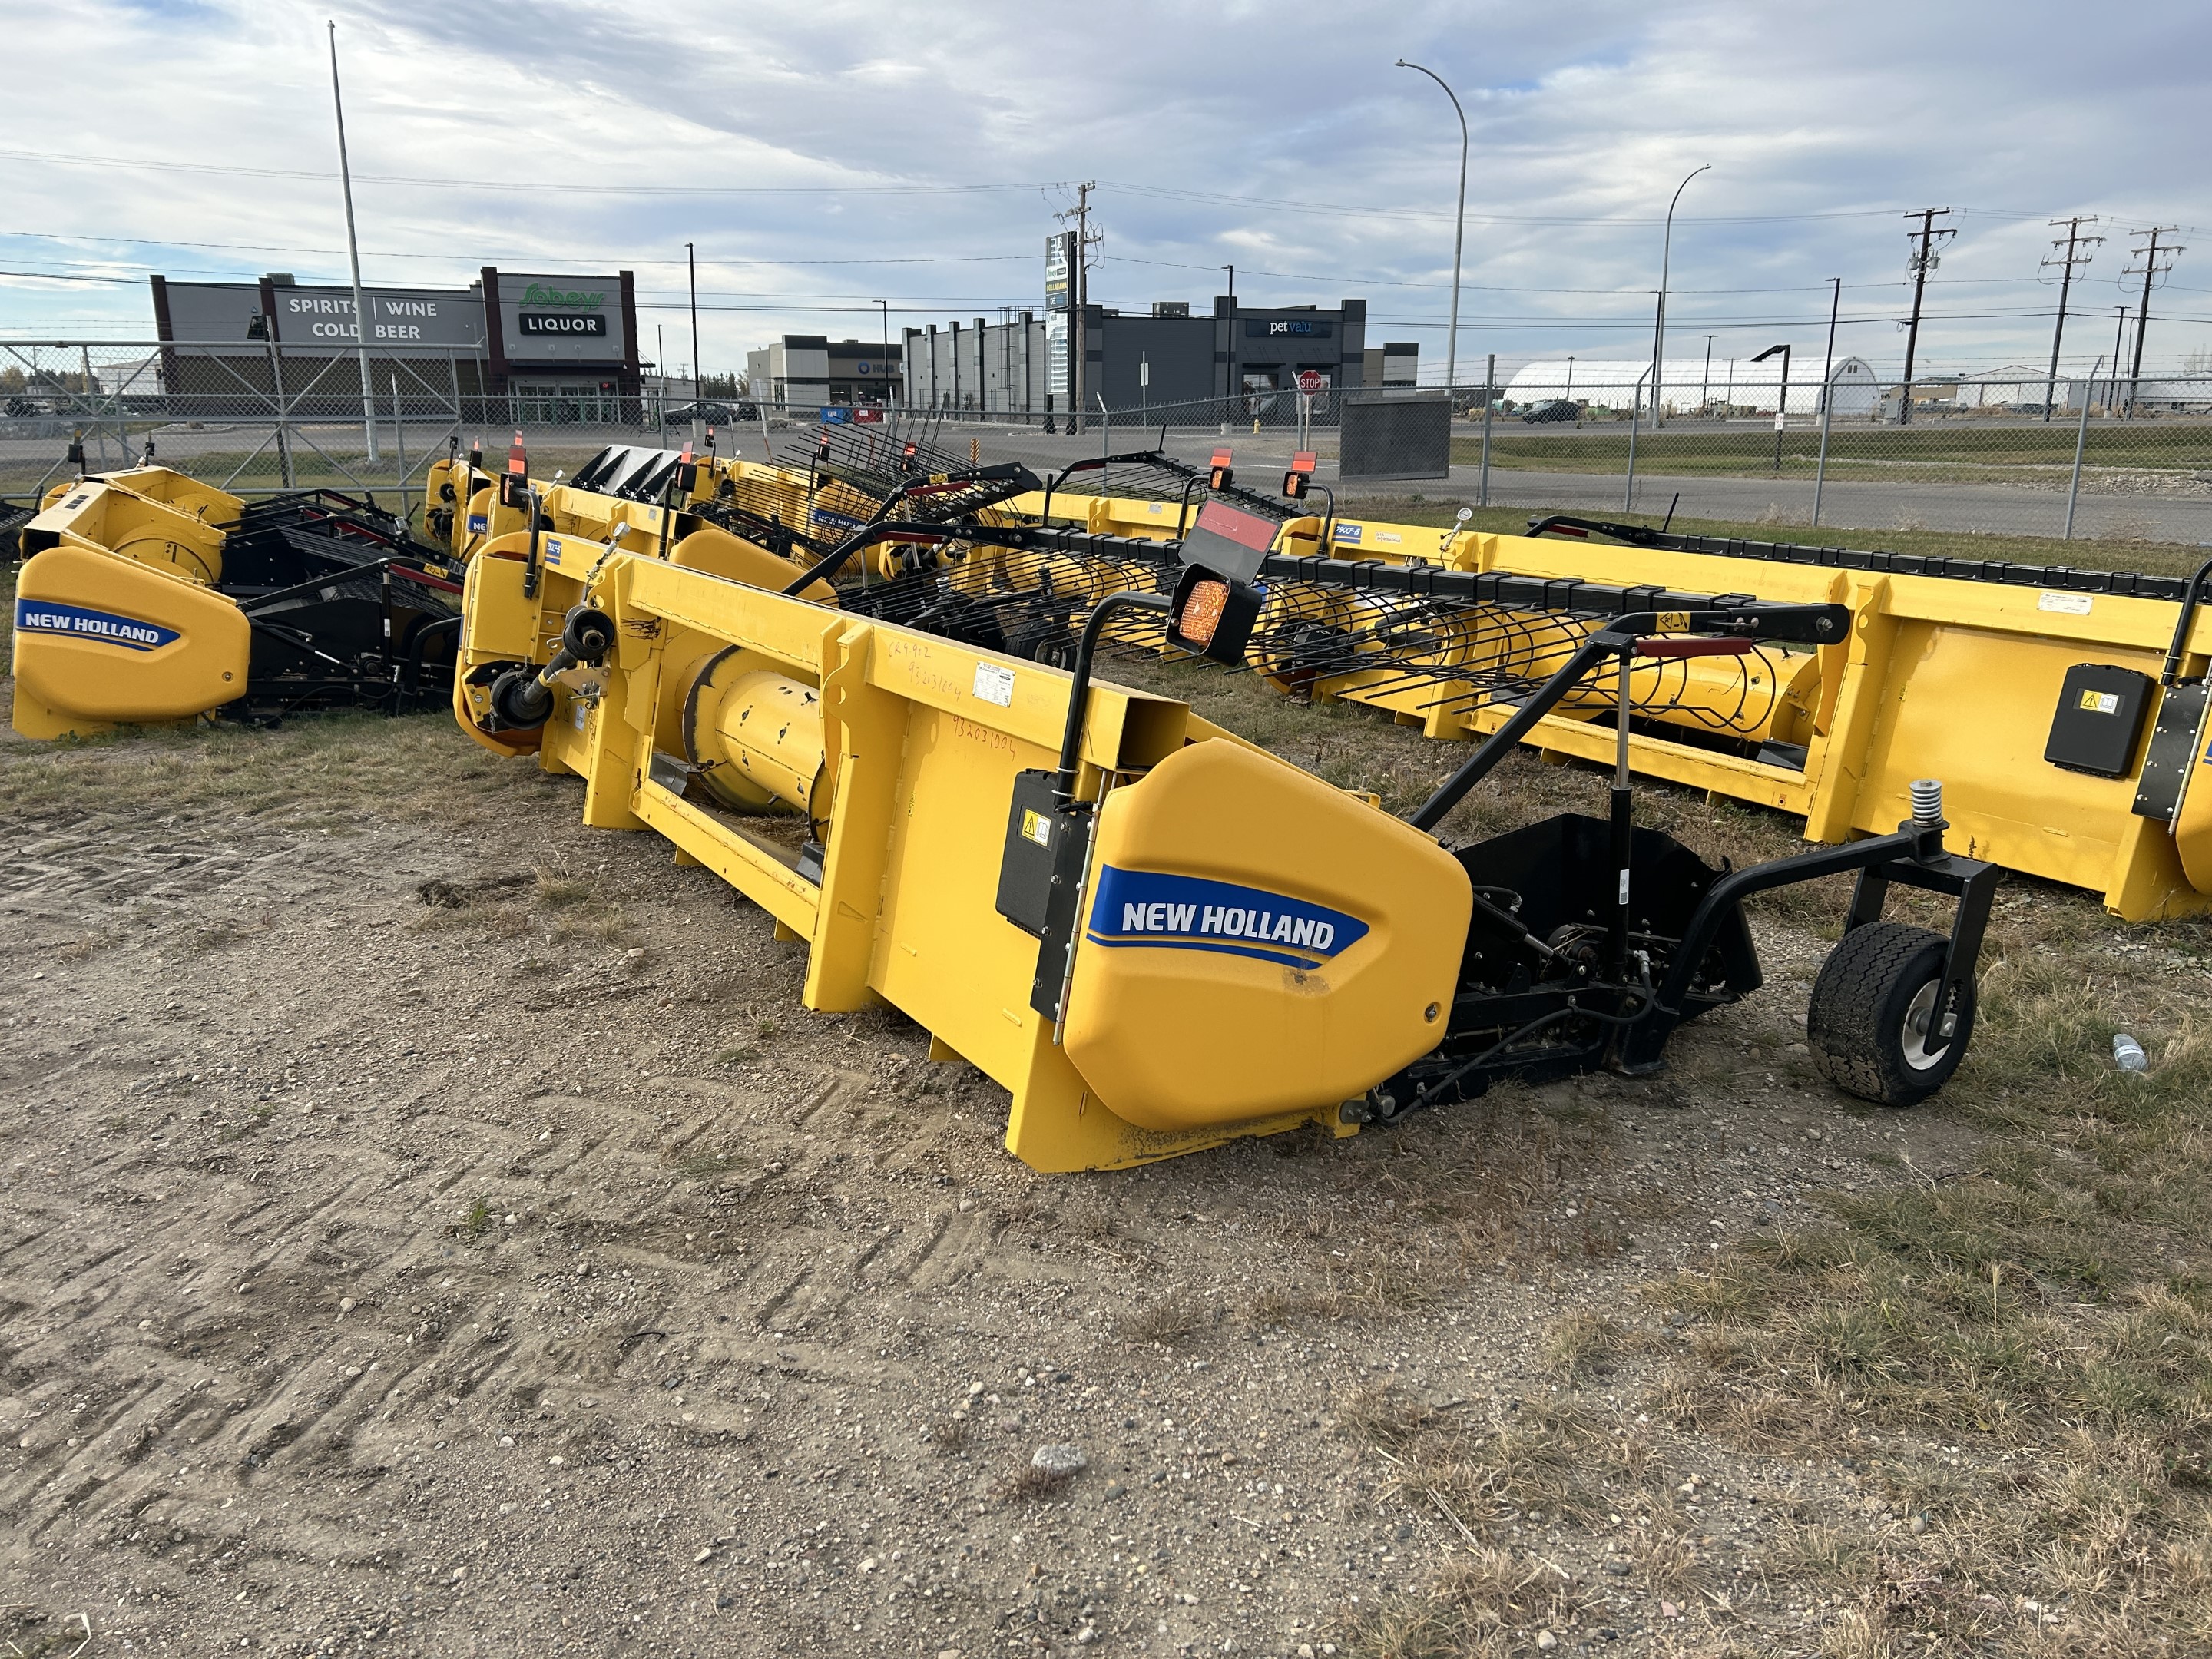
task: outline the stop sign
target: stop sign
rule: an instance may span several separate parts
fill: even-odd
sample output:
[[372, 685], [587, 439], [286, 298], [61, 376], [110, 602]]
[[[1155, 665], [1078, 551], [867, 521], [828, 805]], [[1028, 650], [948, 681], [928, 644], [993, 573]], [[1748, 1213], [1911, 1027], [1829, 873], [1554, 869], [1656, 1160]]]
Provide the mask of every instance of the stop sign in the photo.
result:
[[1311, 369], [1299, 371], [1297, 379], [1297, 385], [1301, 392], [1310, 395], [1316, 393], [1323, 388], [1325, 384], [1324, 376], [1318, 371]]

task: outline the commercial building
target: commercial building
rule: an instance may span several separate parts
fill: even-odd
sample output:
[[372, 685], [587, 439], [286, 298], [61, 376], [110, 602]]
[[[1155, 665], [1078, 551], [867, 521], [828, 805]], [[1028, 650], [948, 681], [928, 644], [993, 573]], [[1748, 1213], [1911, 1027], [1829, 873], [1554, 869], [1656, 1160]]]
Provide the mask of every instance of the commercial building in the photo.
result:
[[902, 376], [899, 357], [878, 342], [830, 341], [824, 335], [788, 335], [747, 355], [747, 391], [752, 397], [776, 406], [804, 410], [836, 405], [884, 404], [899, 401]]
[[[1095, 304], [1073, 307], [1073, 335], [1083, 342], [1080, 396], [1087, 416], [1096, 416], [1102, 402], [1115, 416], [1191, 425], [1293, 416], [1301, 374], [1316, 374], [1324, 391], [1311, 412], [1317, 420], [1334, 418], [1334, 392], [1354, 387], [1411, 386], [1418, 376], [1418, 347], [1409, 343], [1367, 345], [1365, 301], [1346, 298], [1335, 307], [1246, 307], [1227, 295], [1214, 298], [1211, 313], [1192, 314], [1188, 302], [1159, 301], [1143, 313]], [[1049, 319], [1024, 312], [1005, 320], [904, 330], [906, 378], [915, 408], [983, 416], [1064, 416], [1078, 392], [1072, 361], [1053, 348]]]
[[[372, 384], [381, 408], [396, 394], [411, 409], [448, 404], [477, 419], [595, 422], [637, 418], [641, 385], [634, 279], [629, 271], [602, 275], [505, 272], [488, 265], [467, 289], [365, 287]], [[163, 380], [177, 412], [264, 414], [272, 395], [303, 415], [358, 415], [361, 399], [355, 296], [350, 285], [301, 284], [287, 273], [272, 273], [254, 283], [176, 282], [152, 276], [152, 298]]]

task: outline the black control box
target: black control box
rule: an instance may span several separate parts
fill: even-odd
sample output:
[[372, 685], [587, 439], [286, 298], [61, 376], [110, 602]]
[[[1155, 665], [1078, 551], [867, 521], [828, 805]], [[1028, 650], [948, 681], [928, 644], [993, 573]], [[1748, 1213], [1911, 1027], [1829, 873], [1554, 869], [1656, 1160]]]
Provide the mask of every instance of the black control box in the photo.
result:
[[2112, 665], [2084, 663], [2068, 669], [2050, 730], [2045, 759], [2061, 769], [2113, 779], [2129, 774], [2156, 683], [2148, 673]]

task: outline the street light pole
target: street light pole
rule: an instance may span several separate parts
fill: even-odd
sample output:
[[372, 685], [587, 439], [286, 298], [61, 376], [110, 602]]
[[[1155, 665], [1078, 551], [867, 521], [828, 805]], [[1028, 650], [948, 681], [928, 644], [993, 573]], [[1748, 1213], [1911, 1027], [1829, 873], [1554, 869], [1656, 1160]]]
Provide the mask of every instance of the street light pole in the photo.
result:
[[1791, 345], [1786, 343], [1771, 348], [1753, 356], [1753, 362], [1760, 362], [1778, 354], [1782, 356], [1783, 362], [1775, 426], [1775, 473], [1778, 477], [1782, 458], [1783, 437], [1786, 422], [1786, 404], [1791, 357]]
[[1462, 128], [1462, 143], [1455, 237], [1455, 252], [1448, 342], [1446, 383], [1449, 400], [1450, 390], [1455, 384], [1455, 363], [1463, 240], [1465, 196], [1468, 150], [1468, 128], [1460, 101], [1443, 78], [1425, 66], [1400, 58], [1394, 66], [1417, 70], [1436, 82], [1449, 98]]
[[1825, 478], [1825, 468], [1832, 417], [1833, 381], [1833, 347], [1839, 311], [1840, 295], [1840, 277], [1832, 278], [1832, 313], [1824, 369], [1820, 403], [1821, 423], [1812, 518], [1812, 524], [1816, 527], [1820, 520]]
[[362, 384], [367, 459], [374, 466], [379, 460], [373, 384], [367, 343], [369, 326], [361, 276], [354, 209], [350, 191], [349, 163], [345, 139], [335, 36], [335, 21], [328, 22], [333, 94], [355, 306], [356, 343]]
[[1679, 184], [1667, 211], [1662, 244], [1662, 271], [1655, 317], [1655, 341], [1651, 377], [1651, 384], [1655, 430], [1661, 422], [1660, 400], [1662, 389], [1665, 307], [1670, 273], [1672, 218], [1680, 195], [1689, 182], [1704, 171], [1711, 170], [1711, 164], [1705, 164], [1694, 170]]
[[[882, 315], [882, 335], [881, 360], [878, 366], [878, 372], [886, 377], [890, 375], [888, 328], [888, 301], [878, 300]], [[889, 380], [884, 381], [884, 400], [887, 407], [890, 402]]]

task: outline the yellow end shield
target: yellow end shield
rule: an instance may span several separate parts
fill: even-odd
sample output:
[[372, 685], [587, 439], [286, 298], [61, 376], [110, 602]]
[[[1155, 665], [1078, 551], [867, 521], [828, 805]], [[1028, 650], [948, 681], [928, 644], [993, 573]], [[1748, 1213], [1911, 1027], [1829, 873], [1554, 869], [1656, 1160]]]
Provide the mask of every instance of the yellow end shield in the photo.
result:
[[1467, 936], [1472, 892], [1465, 870], [1431, 837], [1292, 767], [1230, 742], [1202, 742], [1170, 756], [1139, 783], [1113, 792], [1103, 805], [1068, 1002], [1065, 1042], [1068, 1057], [1113, 1113], [1146, 1129], [1181, 1130], [1334, 1104], [1363, 1093], [1436, 1046], [1443, 1034]]
[[18, 584], [15, 620], [14, 672], [18, 684], [14, 724], [27, 736], [90, 735], [118, 723], [157, 723], [191, 718], [236, 698], [246, 690], [252, 629], [246, 617], [230, 599], [168, 570], [111, 552], [64, 543], [39, 553], [23, 566]]

